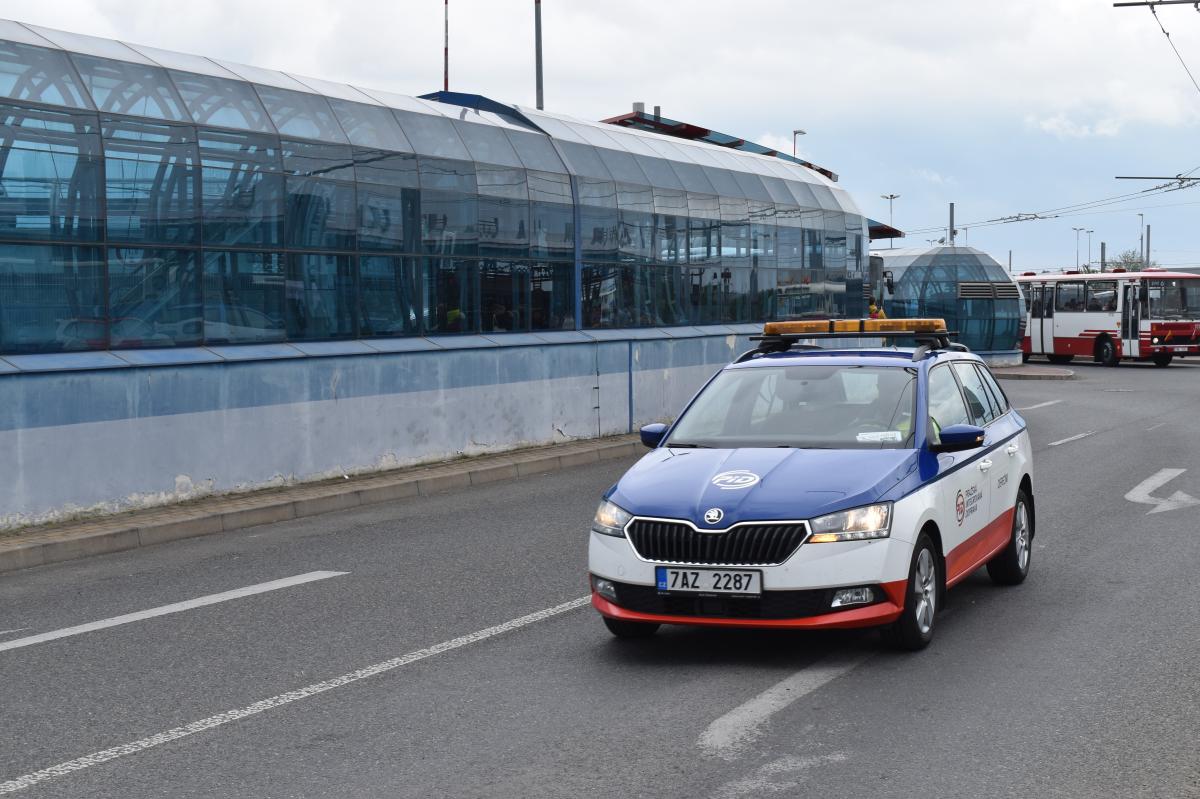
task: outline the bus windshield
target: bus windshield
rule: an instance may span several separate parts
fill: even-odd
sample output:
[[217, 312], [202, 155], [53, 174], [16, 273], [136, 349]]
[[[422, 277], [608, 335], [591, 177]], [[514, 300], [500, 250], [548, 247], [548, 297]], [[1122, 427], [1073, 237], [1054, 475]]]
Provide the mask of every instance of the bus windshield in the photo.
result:
[[1159, 319], [1200, 319], [1200, 279], [1173, 279], [1169, 280], [1148, 280], [1149, 317]]

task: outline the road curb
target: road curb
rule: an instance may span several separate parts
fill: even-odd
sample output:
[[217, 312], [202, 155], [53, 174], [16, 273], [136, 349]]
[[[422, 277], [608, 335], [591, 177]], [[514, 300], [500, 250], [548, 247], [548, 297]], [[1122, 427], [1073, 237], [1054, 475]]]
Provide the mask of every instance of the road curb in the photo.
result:
[[1075, 371], [1063, 369], [1051, 371], [1043, 369], [1036, 371], [1022, 371], [1022, 367], [1015, 367], [1012, 372], [1001, 369], [992, 369], [992, 374], [999, 379], [1012, 380], [1071, 380], [1075, 378]]
[[486, 455], [465, 461], [407, 469], [388, 474], [367, 475], [341, 482], [267, 490], [249, 494], [213, 496], [190, 505], [137, 511], [119, 516], [33, 528], [0, 538], [0, 573], [180, 540], [418, 496], [428, 496], [453, 489], [524, 478], [575, 466], [635, 455], [645, 450], [636, 436], [629, 435]]

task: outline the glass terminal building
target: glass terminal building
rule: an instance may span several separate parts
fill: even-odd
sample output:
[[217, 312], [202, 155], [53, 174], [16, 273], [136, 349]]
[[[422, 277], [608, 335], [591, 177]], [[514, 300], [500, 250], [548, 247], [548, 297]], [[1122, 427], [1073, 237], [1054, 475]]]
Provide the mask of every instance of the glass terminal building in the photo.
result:
[[865, 223], [847, 192], [823, 175], [788, 159], [500, 104], [472, 95], [442, 94], [423, 99], [0, 20], [0, 354], [47, 352], [736, 323], [778, 318], [862, 315]]
[[901, 249], [872, 251], [871, 260], [881, 259], [881, 274], [877, 275], [878, 264], [872, 267], [872, 286], [876, 297], [881, 298], [884, 311], [891, 317], [928, 317], [945, 318], [949, 329], [959, 331], [958, 340], [974, 352], [998, 355], [1015, 353], [1015, 362], [1020, 362], [1018, 350], [1023, 333], [1024, 315], [1023, 299], [1017, 285], [1002, 265], [985, 253], [969, 247], [942, 246], [929, 249]]

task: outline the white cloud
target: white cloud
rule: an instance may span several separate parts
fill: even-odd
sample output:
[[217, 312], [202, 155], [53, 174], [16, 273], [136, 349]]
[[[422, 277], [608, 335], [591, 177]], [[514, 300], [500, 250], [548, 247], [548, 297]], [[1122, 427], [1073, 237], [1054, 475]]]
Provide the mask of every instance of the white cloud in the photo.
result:
[[944, 175], [934, 170], [926, 168], [915, 168], [910, 171], [913, 176], [928, 183], [938, 186], [951, 186], [957, 183], [954, 177]]
[[1049, 133], [1061, 139], [1073, 139], [1095, 137], [1114, 137], [1119, 135], [1122, 125], [1120, 121], [1112, 118], [1100, 119], [1090, 124], [1076, 122], [1061, 112], [1052, 116], [1039, 119], [1028, 117], [1026, 121], [1028, 125], [1044, 132]]

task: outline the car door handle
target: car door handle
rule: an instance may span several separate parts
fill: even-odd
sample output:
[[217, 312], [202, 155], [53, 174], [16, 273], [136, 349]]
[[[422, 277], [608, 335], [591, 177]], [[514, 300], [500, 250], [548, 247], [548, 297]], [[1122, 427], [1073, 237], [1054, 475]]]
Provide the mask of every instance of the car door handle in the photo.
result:
[[1016, 455], [1019, 451], [1019, 446], [1015, 444], [1008, 446], [1005, 450], [1010, 457]]
[[980, 461], [979, 465], [979, 469], [984, 472], [988, 471], [992, 467], [993, 463], [990, 459]]

